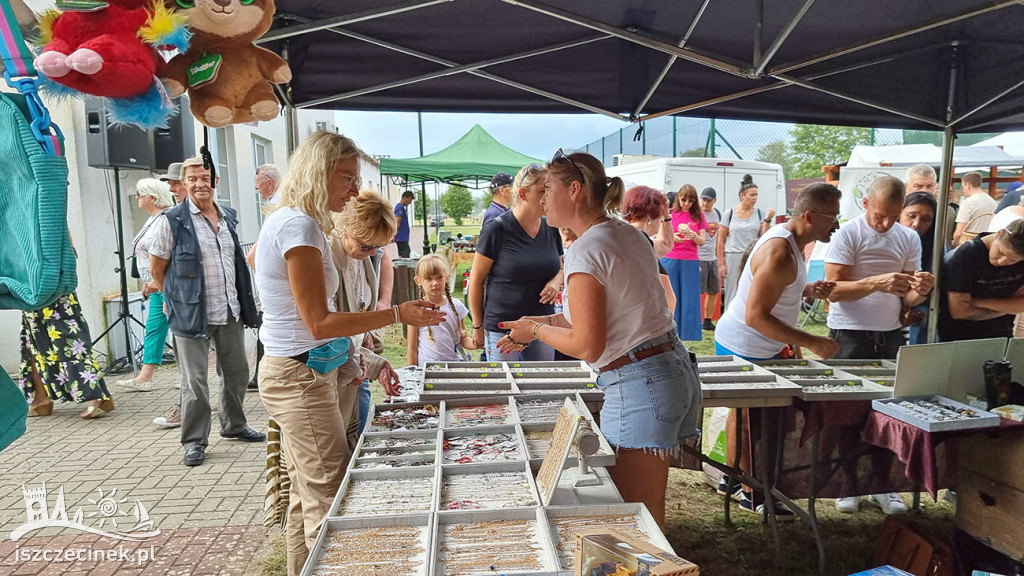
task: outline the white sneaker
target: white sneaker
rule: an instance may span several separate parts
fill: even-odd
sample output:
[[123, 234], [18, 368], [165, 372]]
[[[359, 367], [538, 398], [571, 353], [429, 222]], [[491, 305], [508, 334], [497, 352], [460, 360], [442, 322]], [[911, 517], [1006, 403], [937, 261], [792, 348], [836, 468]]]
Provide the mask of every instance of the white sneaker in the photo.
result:
[[178, 407], [173, 407], [169, 409], [162, 415], [153, 420], [153, 424], [161, 428], [176, 428], [181, 426], [181, 416]]
[[114, 382], [115, 384], [126, 388], [133, 391], [144, 392], [150, 392], [153, 388], [153, 381], [137, 381], [133, 379], [121, 379]]
[[868, 497], [868, 502], [877, 506], [887, 515], [897, 515], [907, 513], [907, 509], [904, 503], [898, 494], [894, 493], [889, 493], [885, 494], [873, 494]]
[[858, 511], [861, 503], [862, 498], [859, 495], [854, 497], [845, 497], [836, 499], [835, 504], [837, 511], [848, 513], [854, 513]]

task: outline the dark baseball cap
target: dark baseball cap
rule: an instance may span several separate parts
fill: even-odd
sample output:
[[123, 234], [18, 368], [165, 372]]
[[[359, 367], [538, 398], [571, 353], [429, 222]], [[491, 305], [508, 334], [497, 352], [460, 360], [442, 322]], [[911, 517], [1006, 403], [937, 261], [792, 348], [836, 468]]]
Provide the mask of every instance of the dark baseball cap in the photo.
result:
[[700, 197], [702, 199], [707, 199], [716, 200], [717, 196], [715, 189], [711, 187], [707, 187], [701, 192]]
[[513, 181], [512, 177], [509, 173], [503, 172], [499, 172], [491, 179], [489, 187], [493, 189], [508, 185], [512, 185]]
[[181, 172], [182, 162], [177, 162], [169, 165], [165, 174], [158, 176], [159, 180], [164, 181], [172, 180], [177, 181], [182, 181]]

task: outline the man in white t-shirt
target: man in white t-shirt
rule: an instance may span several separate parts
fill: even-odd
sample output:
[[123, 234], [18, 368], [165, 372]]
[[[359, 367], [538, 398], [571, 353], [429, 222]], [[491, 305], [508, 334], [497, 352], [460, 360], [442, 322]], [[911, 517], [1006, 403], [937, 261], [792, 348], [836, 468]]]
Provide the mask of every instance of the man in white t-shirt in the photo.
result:
[[970, 233], [968, 239], [972, 238], [979, 233], [986, 232], [990, 218], [984, 218], [985, 215], [991, 215], [995, 213], [998, 203], [981, 188], [982, 179], [979, 173], [968, 173], [963, 176], [961, 182], [963, 194], [956, 220], [957, 224], [953, 234], [953, 246], [959, 246], [964, 239], [964, 233]]
[[922, 303], [931, 290], [935, 278], [929, 273], [920, 271], [921, 245], [917, 233], [898, 223], [905, 196], [905, 189], [902, 181], [890, 176], [882, 176], [872, 184], [864, 201], [865, 213], [844, 224], [831, 240], [825, 261], [827, 280], [837, 282], [829, 298], [831, 304], [827, 321], [831, 336], [840, 342], [839, 358], [894, 359], [904, 340], [901, 333], [900, 312], [904, 302], [911, 306]]
[[[830, 337], [839, 342], [837, 358], [894, 359], [904, 340], [901, 329], [900, 314], [903, 303], [912, 306], [923, 302], [932, 289], [934, 276], [920, 270], [921, 244], [916, 232], [898, 223], [905, 197], [905, 186], [899, 179], [884, 175], [873, 182], [864, 201], [865, 213], [845, 223], [833, 237], [825, 259], [826, 279], [837, 284], [829, 297], [831, 304], [827, 321]], [[887, 514], [906, 513], [906, 507], [896, 493], [880, 493], [870, 495], [869, 501], [879, 506]], [[892, 459], [881, 456], [871, 458], [876, 486], [884, 486]], [[844, 466], [846, 493], [862, 493], [856, 486], [856, 460]], [[843, 512], [855, 512], [861, 504], [860, 495], [837, 499], [836, 508]], [[859, 441], [859, 428], [841, 435], [840, 444], [848, 449]]]

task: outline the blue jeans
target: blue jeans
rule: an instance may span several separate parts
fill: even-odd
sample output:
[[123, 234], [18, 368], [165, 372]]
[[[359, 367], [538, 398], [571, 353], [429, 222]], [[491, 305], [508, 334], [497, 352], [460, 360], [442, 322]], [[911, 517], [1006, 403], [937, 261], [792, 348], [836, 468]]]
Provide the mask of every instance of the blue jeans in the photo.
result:
[[365, 379], [359, 386], [357, 395], [359, 426], [360, 433], [364, 430], [371, 402], [370, 381]]
[[686, 348], [674, 332], [654, 338], [632, 349], [630, 354], [670, 341], [674, 342], [674, 347], [661, 353], [600, 374], [596, 383], [604, 392], [604, 404], [601, 410], [601, 429], [610, 444], [616, 448], [637, 449], [670, 450], [678, 447], [680, 441], [699, 434], [698, 424], [702, 415], [701, 401], [702, 397], [695, 358]]
[[504, 332], [496, 332], [486, 331], [486, 349], [487, 361], [493, 362], [540, 361], [554, 361], [554, 349], [550, 346], [538, 340], [532, 341], [524, 350], [517, 352], [510, 352], [504, 353], [498, 350], [497, 343], [500, 339], [506, 335]]

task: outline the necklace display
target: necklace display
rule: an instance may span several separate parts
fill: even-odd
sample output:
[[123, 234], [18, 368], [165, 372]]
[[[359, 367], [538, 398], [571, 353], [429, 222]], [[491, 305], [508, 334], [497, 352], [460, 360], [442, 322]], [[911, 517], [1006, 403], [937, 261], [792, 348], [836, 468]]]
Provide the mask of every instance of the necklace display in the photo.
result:
[[490, 405], [456, 407], [448, 406], [446, 412], [446, 427], [453, 428], [507, 424], [509, 417], [509, 408], [507, 404], [496, 404]]
[[441, 501], [441, 510], [490, 509], [535, 506], [537, 502], [529, 481], [524, 473], [483, 473], [479, 474], [446, 475], [442, 481]]
[[533, 400], [518, 398], [516, 400], [516, 407], [519, 417], [520, 422], [552, 422], [556, 420], [563, 403], [563, 399], [543, 400], [539, 399]]
[[396, 512], [410, 513], [415, 512], [429, 512], [432, 506], [433, 492], [433, 481], [431, 477], [412, 478], [364, 479], [351, 479], [339, 509], [339, 516], [392, 514]]
[[545, 570], [541, 557], [543, 549], [538, 537], [536, 520], [508, 520], [498, 521], [445, 525], [441, 530], [437, 561], [444, 566], [444, 575], [459, 576], [477, 574], [503, 574]]
[[639, 528], [637, 515], [596, 515], [594, 516], [571, 516], [552, 519], [559, 540], [556, 546], [557, 553], [559, 557], [560, 567], [565, 570], [575, 570], [576, 532], [592, 528], [600, 528], [619, 531], [627, 535], [648, 541], [650, 537], [646, 532]]
[[461, 464], [513, 460], [520, 460], [524, 458], [521, 449], [518, 437], [513, 433], [498, 433], [494, 434], [476, 433], [469, 433], [462, 435], [454, 435], [445, 438], [443, 444], [444, 464]]
[[358, 574], [369, 576], [416, 576], [425, 574], [426, 549], [424, 543], [427, 539], [426, 528], [414, 526], [381, 526], [383, 527], [331, 530], [326, 537], [322, 555], [314, 566], [313, 574], [319, 576], [347, 575]]
[[371, 423], [370, 431], [380, 431], [415, 430], [439, 428], [439, 407], [433, 403], [409, 408], [399, 408], [383, 410], [376, 413]]

